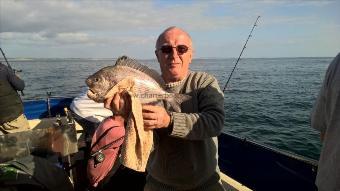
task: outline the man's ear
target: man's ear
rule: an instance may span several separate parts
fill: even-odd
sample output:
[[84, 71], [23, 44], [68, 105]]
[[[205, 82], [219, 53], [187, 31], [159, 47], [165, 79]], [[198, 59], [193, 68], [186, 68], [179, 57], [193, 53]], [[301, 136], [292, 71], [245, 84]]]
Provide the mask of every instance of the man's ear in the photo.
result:
[[190, 51], [189, 58], [190, 56], [190, 60], [189, 64], [191, 64], [193, 56], [193, 51]]
[[155, 54], [157, 58], [158, 62], [159, 60], [159, 58], [157, 50], [155, 50]]

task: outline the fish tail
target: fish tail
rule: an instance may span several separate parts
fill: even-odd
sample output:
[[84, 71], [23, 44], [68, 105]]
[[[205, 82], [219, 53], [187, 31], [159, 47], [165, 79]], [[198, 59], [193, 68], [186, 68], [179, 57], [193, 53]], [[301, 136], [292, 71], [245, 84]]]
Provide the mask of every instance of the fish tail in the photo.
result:
[[181, 104], [186, 101], [192, 98], [191, 97], [191, 96], [183, 94], [176, 93], [172, 93], [170, 97], [167, 100], [167, 101], [174, 110], [174, 111], [179, 112], [181, 111]]

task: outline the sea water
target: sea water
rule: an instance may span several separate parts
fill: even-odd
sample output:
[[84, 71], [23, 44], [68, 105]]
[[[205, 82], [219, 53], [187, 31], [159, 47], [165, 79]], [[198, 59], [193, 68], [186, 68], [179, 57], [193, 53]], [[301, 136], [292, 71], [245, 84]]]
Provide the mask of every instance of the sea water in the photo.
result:
[[[224, 131], [256, 142], [314, 159], [318, 159], [320, 151], [319, 133], [310, 127], [310, 114], [319, 91], [327, 68], [333, 58], [314, 58], [249, 58], [241, 59], [236, 68], [225, 92], [225, 108], [226, 114]], [[28, 100], [46, 98], [46, 93], [51, 92], [53, 96], [72, 97], [80, 94], [86, 86], [85, 79], [91, 74], [103, 67], [114, 64], [115, 59], [59, 59], [9, 59], [13, 68], [23, 70], [19, 75], [26, 83], [23, 99]], [[194, 71], [202, 71], [212, 74], [218, 79], [222, 90], [236, 62], [235, 58], [228, 59], [195, 59], [189, 67]], [[159, 71], [157, 60], [139, 60], [144, 64]]]

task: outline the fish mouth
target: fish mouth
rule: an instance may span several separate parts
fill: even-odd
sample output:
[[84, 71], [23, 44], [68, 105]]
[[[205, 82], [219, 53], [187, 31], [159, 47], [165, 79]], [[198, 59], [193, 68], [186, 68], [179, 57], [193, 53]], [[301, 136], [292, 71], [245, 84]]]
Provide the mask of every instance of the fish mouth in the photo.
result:
[[103, 101], [98, 94], [99, 93], [97, 93], [91, 89], [88, 89], [87, 94], [88, 97], [93, 100], [97, 102], [103, 102]]
[[109, 89], [104, 93], [100, 91], [99, 92], [93, 89], [89, 88], [88, 87], [87, 95], [88, 97], [96, 102], [100, 103], [104, 102], [105, 98], [106, 94], [107, 95], [111, 88]]

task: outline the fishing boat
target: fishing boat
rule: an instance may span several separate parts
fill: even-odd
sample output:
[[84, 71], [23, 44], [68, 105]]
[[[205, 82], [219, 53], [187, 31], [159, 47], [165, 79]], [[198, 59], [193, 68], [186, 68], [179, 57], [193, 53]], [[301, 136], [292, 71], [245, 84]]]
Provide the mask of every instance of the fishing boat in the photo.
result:
[[[281, 150], [262, 145], [250, 140], [226, 133], [222, 133], [219, 137], [219, 165], [221, 172], [222, 182], [227, 190], [256, 190], [260, 191], [265, 190], [317, 190], [314, 184], [317, 168], [317, 161]], [[79, 116], [74, 118], [70, 115], [68, 110], [73, 98], [57, 97], [52, 97], [48, 96], [47, 99], [24, 101], [25, 114], [29, 120], [31, 127], [37, 127], [44, 128], [44, 126], [50, 126], [63, 120], [72, 124], [75, 129], [78, 149], [67, 149], [63, 156], [68, 156], [68, 174], [72, 180], [73, 185], [75, 190], [83, 190], [87, 189], [84, 182], [86, 179], [84, 175], [86, 167], [84, 160], [86, 153], [86, 138], [82, 139], [81, 137], [89, 127], [79, 119]], [[123, 169], [111, 177], [113, 187], [117, 188], [117, 184], [124, 182], [134, 182], [132, 189], [123, 189], [126, 190], [142, 190], [143, 183], [145, 182], [145, 173], [134, 172]], [[81, 161], [79, 165], [74, 165], [78, 162]]]

